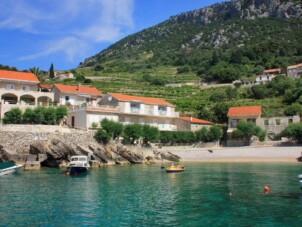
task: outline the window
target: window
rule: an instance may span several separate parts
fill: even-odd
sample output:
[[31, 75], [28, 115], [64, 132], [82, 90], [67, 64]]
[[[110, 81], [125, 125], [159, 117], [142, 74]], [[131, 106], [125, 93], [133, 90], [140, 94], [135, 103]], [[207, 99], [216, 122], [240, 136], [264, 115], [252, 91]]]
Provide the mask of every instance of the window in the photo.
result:
[[276, 119], [276, 125], [280, 125], [280, 119]]
[[65, 100], [68, 101], [69, 101], [70, 97], [69, 96], [65, 96]]
[[10, 84], [7, 84], [6, 87], [7, 90], [13, 90], [14, 89], [14, 85]]
[[288, 124], [292, 124], [293, 123], [293, 119], [288, 119]]
[[264, 123], [266, 126], [269, 125], [269, 121], [270, 120], [266, 119], [265, 118]]

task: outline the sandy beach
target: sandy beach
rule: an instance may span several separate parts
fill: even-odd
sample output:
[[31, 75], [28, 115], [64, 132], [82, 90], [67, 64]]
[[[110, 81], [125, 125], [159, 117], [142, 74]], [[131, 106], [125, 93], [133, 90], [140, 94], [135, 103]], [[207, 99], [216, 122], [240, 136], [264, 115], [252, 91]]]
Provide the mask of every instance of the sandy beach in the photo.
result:
[[177, 147], [165, 147], [160, 150], [167, 151], [172, 153], [181, 157], [183, 162], [293, 162], [298, 163], [297, 158], [301, 156], [302, 148], [301, 146], [260, 146], [256, 147], [228, 147], [206, 148]]

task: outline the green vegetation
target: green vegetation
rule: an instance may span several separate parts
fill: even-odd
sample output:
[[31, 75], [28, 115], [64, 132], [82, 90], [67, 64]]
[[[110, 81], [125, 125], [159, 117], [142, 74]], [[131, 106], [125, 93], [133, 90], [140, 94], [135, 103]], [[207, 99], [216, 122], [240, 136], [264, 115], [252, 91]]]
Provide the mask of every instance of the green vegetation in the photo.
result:
[[209, 128], [205, 127], [204, 127], [199, 130], [195, 132], [187, 131], [189, 132], [185, 132], [175, 131], [177, 132], [172, 131], [160, 132], [160, 142], [163, 144], [175, 145], [176, 144], [189, 144], [201, 142], [210, 142], [217, 141], [222, 138], [222, 131], [220, 127], [215, 125], [214, 125]]
[[39, 124], [52, 125], [59, 124], [67, 115], [67, 108], [65, 107], [59, 107], [55, 108], [51, 107], [46, 108], [46, 107], [39, 106], [33, 109], [27, 108], [22, 114], [22, 111], [18, 108], [14, 108], [7, 112], [2, 120], [4, 124]]
[[251, 122], [239, 121], [237, 125], [237, 129], [232, 132], [232, 136], [233, 138], [237, 138], [249, 140], [253, 137], [251, 136], [256, 136], [258, 137], [260, 141], [264, 141], [266, 136], [266, 132], [259, 127], [252, 123]]
[[283, 137], [287, 137], [292, 139], [299, 143], [302, 143], [302, 123], [294, 123], [296, 124], [291, 124], [285, 129], [281, 132], [279, 136]]
[[53, 63], [52, 63], [49, 70], [49, 78], [53, 79], [55, 77], [54, 72], [54, 68]]

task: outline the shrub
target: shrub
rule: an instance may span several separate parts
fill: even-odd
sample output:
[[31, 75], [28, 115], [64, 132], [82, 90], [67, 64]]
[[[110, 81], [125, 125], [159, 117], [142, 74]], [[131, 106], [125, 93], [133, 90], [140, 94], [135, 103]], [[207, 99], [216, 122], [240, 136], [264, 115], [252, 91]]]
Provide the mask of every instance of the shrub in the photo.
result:
[[149, 142], [156, 142], [154, 141], [158, 140], [159, 136], [159, 132], [158, 128], [147, 125], [143, 125], [142, 130], [142, 135], [143, 143], [146, 145], [148, 145]]
[[100, 128], [101, 129], [98, 129], [94, 136], [96, 140], [100, 143], [106, 144], [110, 141], [110, 137], [108, 133], [104, 130]]
[[20, 124], [21, 122], [22, 117], [22, 113], [20, 109], [18, 108], [14, 108], [9, 111], [10, 112], [5, 113], [3, 120], [3, 123], [6, 124]]
[[280, 137], [287, 137], [292, 139], [298, 142], [298, 143], [302, 143], [302, 123], [293, 123], [295, 124], [291, 124], [284, 129], [280, 134]]

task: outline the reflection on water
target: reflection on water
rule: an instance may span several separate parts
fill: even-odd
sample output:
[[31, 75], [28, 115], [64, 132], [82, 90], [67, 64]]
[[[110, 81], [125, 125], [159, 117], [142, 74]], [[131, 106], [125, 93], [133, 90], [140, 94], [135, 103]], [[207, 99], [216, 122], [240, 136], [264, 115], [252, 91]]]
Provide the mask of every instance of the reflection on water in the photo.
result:
[[[9, 226], [13, 225], [22, 226], [49, 225], [66, 226], [119, 226], [123, 225], [148, 226], [178, 226], [182, 225], [189, 226], [227, 225], [269, 226], [300, 225], [302, 218], [301, 212], [302, 204], [302, 192], [299, 187], [297, 177], [301, 172], [300, 164], [216, 164], [186, 164], [186, 171], [179, 173], [167, 173], [157, 165], [139, 165], [108, 167], [90, 171], [87, 175], [79, 175], [75, 177], [65, 176], [64, 170], [47, 168], [40, 171], [28, 171], [0, 178], [0, 214], [1, 226]], [[263, 185], [269, 185], [271, 189], [269, 194], [264, 194]]]

